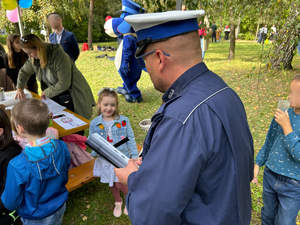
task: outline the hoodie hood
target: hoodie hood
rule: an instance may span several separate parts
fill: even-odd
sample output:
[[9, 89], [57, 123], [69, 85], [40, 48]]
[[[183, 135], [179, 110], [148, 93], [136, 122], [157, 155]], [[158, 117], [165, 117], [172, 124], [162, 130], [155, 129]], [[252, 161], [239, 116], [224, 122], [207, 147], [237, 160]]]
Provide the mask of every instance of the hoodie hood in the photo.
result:
[[57, 149], [61, 149], [60, 145], [63, 143], [53, 140], [50, 141], [50, 142], [41, 146], [33, 147], [26, 147], [23, 151], [23, 158], [26, 162], [25, 164], [30, 172], [36, 179], [41, 180], [47, 180], [52, 179], [60, 174], [63, 168], [63, 166], [67, 159], [62, 152]]

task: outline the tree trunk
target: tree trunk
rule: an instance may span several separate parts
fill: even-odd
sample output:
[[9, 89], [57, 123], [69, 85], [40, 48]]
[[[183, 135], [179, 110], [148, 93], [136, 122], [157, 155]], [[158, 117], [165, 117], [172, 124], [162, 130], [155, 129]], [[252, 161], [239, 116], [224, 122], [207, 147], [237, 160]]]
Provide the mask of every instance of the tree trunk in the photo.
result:
[[228, 60], [230, 60], [234, 59], [235, 55], [235, 23], [234, 25], [233, 20], [230, 25], [230, 47], [229, 51]]
[[230, 36], [230, 47], [229, 51], [228, 60], [230, 60], [234, 59], [235, 55], [235, 30], [234, 17], [232, 9], [232, 7], [230, 7]]
[[89, 49], [93, 49], [92, 33], [93, 23], [93, 14], [94, 4], [94, 0], [90, 0], [89, 18], [88, 27], [88, 43]]
[[272, 48], [270, 50], [270, 62], [272, 66], [272, 68], [277, 69], [291, 69], [293, 68], [291, 64], [293, 59], [294, 54], [293, 53], [296, 48], [298, 43], [296, 43], [296, 38], [298, 34], [298, 30], [296, 29], [296, 25], [298, 25], [300, 21], [299, 22], [300, 10], [296, 8], [298, 7], [293, 7], [295, 4], [295, 2], [292, 2], [290, 12], [285, 24], [284, 25], [274, 38], [274, 40], [272, 44]]
[[222, 13], [221, 16], [220, 20], [220, 24], [221, 34], [223, 30], [222, 24], [223, 20]]
[[240, 31], [240, 27], [241, 17], [241, 11], [239, 14], [238, 23], [235, 31], [235, 33], [236, 31], [235, 36], [236, 41], [238, 39], [238, 35]]
[[45, 39], [45, 42], [50, 43], [49, 36], [50, 35], [49, 30], [50, 30], [49, 23], [47, 23], [47, 15], [44, 15], [43, 29], [44, 29], [46, 33], [45, 37], [44, 41]]
[[[259, 24], [260, 20], [258, 17], [257, 27], [256, 36], [255, 35], [255, 40], [257, 40], [258, 36], [259, 27], [260, 23]], [[262, 11], [263, 7], [262, 4], [260, 10], [261, 22], [263, 22], [262, 13], [263, 15], [263, 9]]]
[[220, 24], [221, 34], [223, 30], [222, 22], [223, 24], [223, 1], [221, 5], [220, 18]]
[[50, 33], [49, 34], [49, 29], [46, 25], [44, 28], [46, 32], [45, 38], [45, 42], [50, 43], [49, 37]]
[[255, 41], [256, 41], [258, 37], [259, 25], [259, 20], [258, 18], [257, 28], [255, 37]]
[[204, 23], [206, 27], [206, 28], [210, 28], [209, 19], [208, 21], [208, 16], [207, 14], [204, 18]]

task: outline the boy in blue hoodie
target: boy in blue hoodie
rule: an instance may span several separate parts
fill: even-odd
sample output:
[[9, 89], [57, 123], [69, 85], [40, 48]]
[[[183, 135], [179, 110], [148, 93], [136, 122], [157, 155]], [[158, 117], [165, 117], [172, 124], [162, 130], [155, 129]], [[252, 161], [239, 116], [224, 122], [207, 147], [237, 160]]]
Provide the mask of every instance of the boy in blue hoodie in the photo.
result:
[[58, 224], [62, 224], [63, 215], [66, 208], [66, 201], [68, 198], [68, 192], [65, 186], [68, 180], [68, 170], [70, 163], [70, 156], [67, 148], [64, 142], [57, 140], [52, 140], [46, 137], [46, 130], [49, 124], [49, 113], [47, 105], [41, 101], [36, 99], [24, 99], [16, 104], [12, 111], [12, 120], [15, 126], [17, 133], [22, 137], [26, 137], [30, 143], [30, 146], [26, 146], [22, 153], [14, 158], [10, 161], [7, 170], [7, 177], [5, 189], [1, 197], [2, 202], [6, 208], [12, 211], [16, 210], [20, 216], [23, 224]]

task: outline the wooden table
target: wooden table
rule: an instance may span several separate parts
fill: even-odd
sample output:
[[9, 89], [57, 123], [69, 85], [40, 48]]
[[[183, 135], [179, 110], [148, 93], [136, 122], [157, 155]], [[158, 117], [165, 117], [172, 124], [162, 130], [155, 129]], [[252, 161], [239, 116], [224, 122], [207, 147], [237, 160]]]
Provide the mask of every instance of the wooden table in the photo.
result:
[[[94, 165], [96, 158], [94, 158], [94, 159], [90, 161], [78, 166], [71, 169], [68, 174], [68, 182], [66, 185], [67, 190], [70, 192], [98, 178], [93, 176], [93, 171]], [[139, 152], [140, 152], [143, 147], [142, 145], [137, 144], [137, 148]]]
[[[90, 120], [87, 119], [67, 109], [63, 110], [74, 115], [78, 118], [86, 123], [85, 125], [78, 127], [72, 129], [66, 130], [62, 127], [57, 124], [57, 123], [53, 121], [52, 123], [52, 127], [58, 130], [59, 136], [60, 138], [65, 136], [71, 134], [84, 130], [89, 128]], [[37, 99], [41, 99], [41, 95], [40, 97], [38, 94], [31, 92], [32, 96]]]

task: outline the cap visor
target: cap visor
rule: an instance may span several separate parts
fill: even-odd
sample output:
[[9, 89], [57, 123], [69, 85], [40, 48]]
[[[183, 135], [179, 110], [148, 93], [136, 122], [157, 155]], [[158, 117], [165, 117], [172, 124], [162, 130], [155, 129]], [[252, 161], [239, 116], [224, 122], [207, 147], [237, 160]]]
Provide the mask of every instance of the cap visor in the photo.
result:
[[138, 59], [142, 57], [143, 57], [144, 51], [146, 50], [147, 46], [148, 45], [143, 45], [139, 47], [137, 47], [137, 49], [135, 53], [135, 58]]

